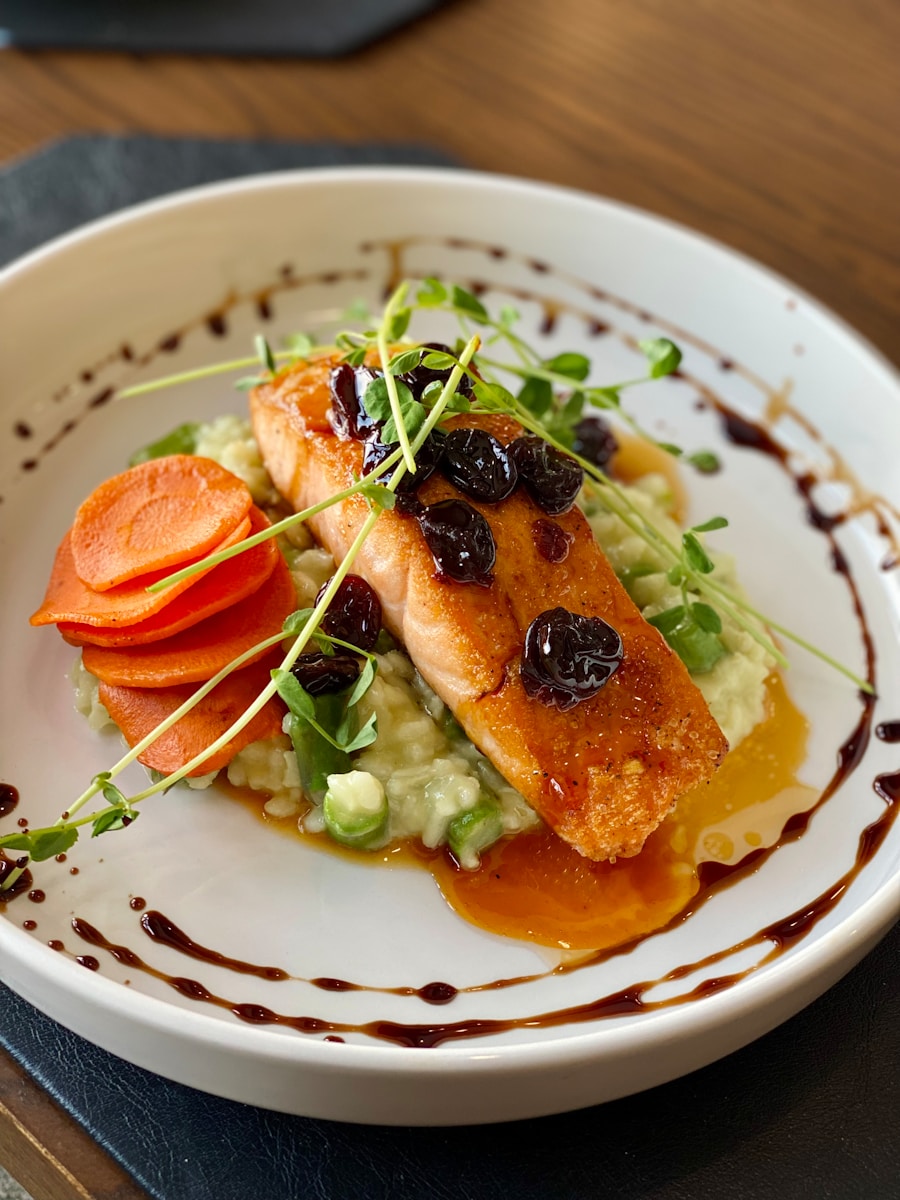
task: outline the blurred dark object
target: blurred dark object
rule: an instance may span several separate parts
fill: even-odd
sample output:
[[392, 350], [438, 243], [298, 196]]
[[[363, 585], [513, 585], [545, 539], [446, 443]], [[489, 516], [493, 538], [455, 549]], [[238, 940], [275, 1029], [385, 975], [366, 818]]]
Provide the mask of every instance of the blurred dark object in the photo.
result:
[[0, 0], [0, 43], [30, 49], [87, 49], [146, 53], [163, 52], [257, 56], [333, 57], [348, 54], [443, 5], [447, 0], [189, 0], [17, 0]]
[[297, 168], [365, 165], [454, 166], [454, 161], [438, 151], [414, 145], [311, 143], [258, 140], [86, 135], [67, 139], [0, 170], [0, 267], [45, 242], [80, 225], [134, 203], [188, 187], [261, 172]]

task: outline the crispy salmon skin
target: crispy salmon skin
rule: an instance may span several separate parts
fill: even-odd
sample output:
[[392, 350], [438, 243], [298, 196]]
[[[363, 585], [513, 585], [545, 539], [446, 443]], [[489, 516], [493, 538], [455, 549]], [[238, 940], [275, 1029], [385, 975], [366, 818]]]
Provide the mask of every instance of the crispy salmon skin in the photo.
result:
[[[642, 616], [618, 580], [577, 507], [553, 519], [572, 540], [568, 556], [560, 563], [548, 563], [537, 549], [531, 527], [543, 514], [521, 487], [497, 505], [466, 500], [490, 522], [498, 553], [490, 587], [441, 581], [416, 519], [390, 511], [382, 513], [351, 569], [369, 581], [381, 599], [386, 627], [402, 642], [423, 677], [447, 704], [469, 737], [554, 830], [584, 856], [597, 860], [634, 855], [684, 792], [711, 777], [729, 746], [681, 661]], [[362, 473], [362, 443], [337, 437], [329, 424], [329, 372], [338, 360], [325, 358], [292, 368], [251, 393], [251, 417], [262, 455], [277, 488], [298, 512], [349, 486]], [[625, 649], [620, 667], [601, 691], [564, 712], [526, 694], [519, 671], [526, 630], [538, 614], [559, 606], [588, 617], [600, 617], [619, 632]], [[314, 536], [340, 561], [369, 512], [365, 501], [355, 496], [309, 519]], [[515, 422], [503, 416], [466, 414], [452, 418], [453, 425], [478, 425], [507, 443], [522, 431]], [[462, 494], [440, 475], [433, 475], [417, 493], [425, 505]]]

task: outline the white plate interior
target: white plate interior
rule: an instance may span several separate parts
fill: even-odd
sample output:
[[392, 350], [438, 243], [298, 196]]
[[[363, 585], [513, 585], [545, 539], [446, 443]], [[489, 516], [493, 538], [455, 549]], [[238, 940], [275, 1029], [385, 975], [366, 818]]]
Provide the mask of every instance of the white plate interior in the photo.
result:
[[[105, 402], [106, 389], [246, 353], [260, 328], [274, 344], [287, 332], [321, 328], [360, 295], [376, 305], [396, 274], [439, 275], [483, 288], [486, 303], [516, 302], [525, 330], [548, 351], [584, 350], [600, 383], [631, 377], [639, 363], [632, 339], [683, 332], [684, 371], [746, 416], [760, 418], [780, 390], [877, 494], [900, 507], [900, 486], [888, 447], [900, 444], [898, 382], [863, 344], [795, 289], [714, 245], [630, 210], [547, 188], [442, 172], [361, 171], [277, 176], [190, 194], [105, 222], [39, 253], [0, 277], [0, 299], [9, 348], [2, 365], [5, 433], [0, 442], [0, 551], [4, 565], [0, 643], [3, 663], [2, 776], [23, 795], [16, 817], [47, 825], [93, 775], [118, 757], [117, 739], [90, 734], [72, 707], [67, 672], [75, 653], [51, 631], [28, 629], [58, 541], [83, 495], [126, 462], [131, 451], [179, 422], [242, 409], [245, 397], [220, 378], [129, 401]], [[316, 1115], [371, 1121], [454, 1122], [531, 1115], [604, 1099], [669, 1078], [735, 1048], [798, 1009], [852, 965], [897, 914], [900, 830], [895, 826], [840, 900], [792, 950], [718, 995], [646, 1013], [533, 1029], [516, 1027], [417, 1053], [354, 1031], [341, 1048], [288, 1028], [248, 1025], [223, 1008], [185, 998], [166, 983], [85, 945], [71, 930], [78, 915], [167, 974], [196, 977], [215, 995], [332, 1022], [418, 1024], [523, 1018], [594, 1001], [736, 945], [820, 896], [854, 865], [861, 832], [886, 811], [872, 778], [897, 767], [889, 748], [873, 739], [860, 766], [799, 839], [771, 856], [757, 873], [717, 895], [690, 920], [602, 963], [559, 976], [547, 951], [480, 932], [453, 915], [425, 871], [369, 868], [268, 831], [245, 808], [213, 793], [175, 792], [147, 803], [140, 822], [123, 835], [78, 843], [66, 861], [33, 868], [44, 902], [15, 901], [0, 920], [0, 976], [44, 1010], [108, 1048], [165, 1074], [233, 1097]], [[688, 379], [672, 379], [635, 391], [630, 406], [659, 437], [718, 450], [726, 466], [718, 475], [689, 477], [692, 518], [724, 511], [732, 522], [716, 543], [738, 554], [742, 576], [760, 607], [862, 673], [866, 664], [850, 594], [790, 477], [771, 458], [725, 444], [719, 418]], [[878, 721], [900, 717], [897, 573], [881, 569], [887, 549], [873, 519], [863, 515], [835, 533], [853, 571], [878, 655]], [[853, 687], [803, 652], [791, 652], [790, 693], [813, 724], [803, 781], [823, 788], [861, 709]], [[296, 978], [276, 983], [191, 961], [147, 940], [128, 901], [138, 894], [201, 943], [236, 958], [280, 967]], [[511, 989], [464, 993], [439, 1010], [414, 996], [317, 989], [305, 981], [329, 976], [383, 989], [445, 980], [462, 989], [524, 974], [536, 978]], [[770, 944], [755, 946], [645, 997], [685, 995], [705, 978], [743, 972], [763, 957]], [[827, 461], [827, 451], [789, 418], [777, 433], [814, 463]], [[72, 957], [91, 953], [101, 961], [99, 973], [85, 971]]]

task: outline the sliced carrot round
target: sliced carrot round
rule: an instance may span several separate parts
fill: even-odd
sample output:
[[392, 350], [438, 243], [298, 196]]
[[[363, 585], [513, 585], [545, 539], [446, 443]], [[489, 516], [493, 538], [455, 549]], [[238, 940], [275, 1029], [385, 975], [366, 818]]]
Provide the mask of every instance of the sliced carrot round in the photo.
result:
[[[173, 585], [158, 593], [147, 592], [147, 587], [172, 573], [169, 568], [138, 577], [107, 591], [96, 591], [82, 581], [76, 570], [71, 547], [71, 534], [67, 533], [57, 552], [44, 600], [40, 608], [30, 618], [31, 624], [37, 626], [62, 622], [77, 622], [81, 624], [109, 627], [131, 625], [160, 611], [182, 593], [195, 586], [212, 567]], [[214, 552], [227, 548], [244, 539], [251, 530], [251, 521], [248, 516], [222, 542], [212, 548]]]
[[[229, 728], [259, 695], [270, 680], [270, 671], [281, 659], [277, 654], [230, 675], [170, 729], [160, 736], [138, 759], [143, 764], [164, 774], [177, 770], [208, 747]], [[175, 712], [197, 689], [198, 685], [148, 689], [121, 687], [100, 683], [99, 697], [130, 746], [134, 746]], [[251, 742], [272, 737], [280, 731], [285, 708], [277, 697], [269, 701], [242, 731], [189, 774], [196, 777], [224, 767], [243, 748]]]
[[214, 548], [245, 518], [253, 502], [249, 490], [240, 479], [211, 459], [190, 455], [171, 455], [140, 464], [101, 483], [78, 508], [71, 532], [71, 553], [76, 573], [94, 591], [106, 591], [138, 577], [198, 559]]
[[[203, 575], [197, 586], [178, 596], [158, 612], [143, 620], [127, 625], [106, 627], [71, 621], [58, 621], [58, 628], [64, 639], [71, 644], [122, 647], [151, 644], [175, 635], [199, 623], [258, 592], [271, 576], [278, 562], [283, 561], [273, 537], [222, 563]], [[260, 510], [254, 508], [251, 512], [251, 535], [268, 527], [269, 523]]]
[[[85, 645], [82, 656], [85, 669], [105, 683], [126, 687], [159, 688], [207, 680], [261, 641], [280, 632], [285, 619], [296, 607], [296, 594], [288, 566], [281, 559], [266, 584], [248, 598], [170, 638], [143, 646], [113, 648]], [[249, 663], [268, 654], [270, 649], [260, 651]]]

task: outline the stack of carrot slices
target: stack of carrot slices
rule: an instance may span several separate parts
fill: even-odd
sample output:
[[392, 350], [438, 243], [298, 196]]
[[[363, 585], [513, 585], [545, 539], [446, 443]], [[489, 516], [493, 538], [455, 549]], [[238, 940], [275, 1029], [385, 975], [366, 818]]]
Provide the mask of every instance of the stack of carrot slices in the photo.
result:
[[[65, 641], [82, 647], [84, 667], [100, 680], [100, 699], [132, 747], [170, 715], [204, 682], [265, 638], [276, 635], [297, 604], [290, 574], [273, 538], [154, 594], [147, 587], [175, 572], [268, 527], [267, 517], [254, 504], [245, 483], [212, 460], [188, 455], [174, 455], [145, 462], [104, 482], [84, 501], [57, 552], [45, 598], [30, 622], [34, 625], [56, 624]], [[260, 694], [279, 655], [270, 649], [251, 657], [139, 756], [142, 763], [167, 775], [178, 769], [217, 739]], [[189, 773], [199, 776], [226, 765], [243, 746], [279, 732], [284, 708], [273, 699], [228, 744]]]

